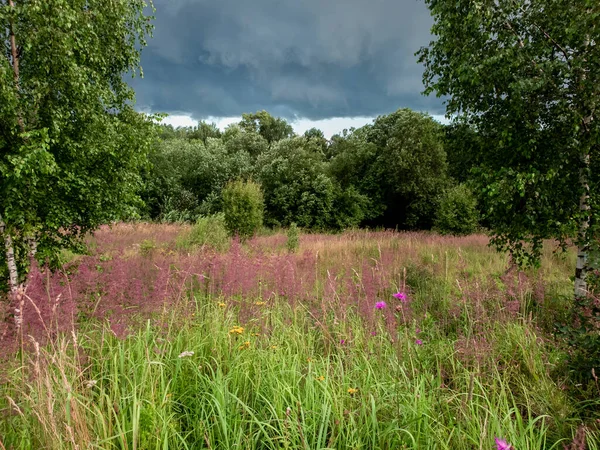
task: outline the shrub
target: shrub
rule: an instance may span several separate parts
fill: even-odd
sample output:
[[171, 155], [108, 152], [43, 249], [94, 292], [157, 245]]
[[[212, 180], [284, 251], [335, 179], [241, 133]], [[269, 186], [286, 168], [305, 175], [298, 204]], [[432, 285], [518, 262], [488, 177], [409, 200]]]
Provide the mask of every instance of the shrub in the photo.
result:
[[140, 254], [145, 257], [151, 256], [157, 248], [157, 245], [155, 241], [151, 239], [144, 239], [140, 244]]
[[299, 246], [299, 230], [295, 222], [292, 222], [287, 232], [287, 241], [286, 245], [288, 252], [292, 253], [298, 250]]
[[202, 216], [198, 218], [195, 225], [187, 232], [181, 235], [177, 238], [176, 247], [181, 250], [188, 250], [200, 247], [208, 246], [213, 248], [218, 251], [224, 251], [228, 249], [229, 245], [229, 237], [225, 222], [225, 217], [223, 213], [219, 213], [211, 216]]
[[252, 181], [244, 181], [238, 180], [227, 184], [222, 193], [222, 201], [225, 224], [227, 229], [231, 235], [238, 235], [242, 240], [252, 236], [261, 228], [263, 221], [264, 200], [260, 185]]
[[197, 210], [198, 208], [198, 201], [195, 195], [190, 191], [183, 188], [173, 188], [171, 194], [165, 197], [162, 213], [160, 215], [160, 219], [165, 222], [193, 222], [198, 216]]
[[463, 184], [460, 184], [448, 190], [442, 198], [436, 213], [434, 224], [434, 228], [439, 232], [443, 234], [464, 235], [470, 234], [476, 231], [478, 226], [479, 214], [477, 208], [477, 202], [470, 188]]

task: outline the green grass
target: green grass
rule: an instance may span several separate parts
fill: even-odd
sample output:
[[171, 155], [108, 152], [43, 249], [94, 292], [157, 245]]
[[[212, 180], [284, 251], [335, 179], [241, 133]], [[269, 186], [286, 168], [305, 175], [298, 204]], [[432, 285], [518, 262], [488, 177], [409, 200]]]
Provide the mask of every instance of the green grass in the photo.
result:
[[[128, 338], [118, 339], [107, 325], [91, 321], [43, 346], [24, 335], [25, 347], [0, 369], [0, 450], [17, 449], [449, 449], [495, 449], [494, 437], [505, 439], [517, 450], [583, 448], [572, 443], [584, 436], [587, 450], [599, 450], [600, 389], [590, 391], [585, 402], [570, 396], [564, 346], [552, 335], [554, 324], [568, 318], [572, 284], [569, 279], [574, 255], [557, 256], [546, 250], [541, 267], [522, 273], [518, 289], [513, 285], [517, 277], [506, 277], [507, 259], [486, 246], [483, 238], [476, 236], [464, 239], [442, 238], [434, 235], [351, 232], [341, 236], [314, 236], [301, 241], [299, 252], [319, 255], [315, 265], [314, 299], [290, 305], [285, 298], [224, 298], [190, 292], [148, 321], [139, 316], [140, 324]], [[380, 311], [372, 317], [345, 303], [343, 290], [328, 292], [324, 288], [329, 277], [341, 276], [342, 263], [352, 262], [352, 280], [366, 284], [370, 271], [393, 273], [391, 284], [382, 297], [405, 287], [411, 298], [410, 307], [396, 312], [397, 328], [391, 327]], [[149, 241], [140, 246], [146, 260], [161, 242]], [[275, 252], [284, 251], [267, 238], [259, 238], [260, 247]], [[135, 231], [119, 236], [124, 242], [110, 244], [118, 247], [133, 243]], [[178, 238], [191, 252], [194, 231]]]
[[[424, 345], [417, 345], [414, 326], [402, 327], [393, 342], [381, 323], [372, 329], [351, 312], [344, 323], [321, 323], [302, 307], [293, 310], [282, 302], [264, 306], [263, 316], [246, 325], [241, 335], [231, 331], [239, 324], [234, 310], [220, 306], [220, 299], [197, 299], [194, 314], [186, 319], [180, 310], [170, 312], [122, 341], [115, 338], [108, 329], [97, 324], [72, 336], [63, 336], [51, 346], [27, 353], [25, 365], [15, 365], [5, 381], [0, 406], [6, 412], [0, 420], [0, 434], [4, 448], [190, 449], [195, 448], [228, 449], [397, 449], [402, 448], [463, 449], [494, 448], [494, 436], [506, 439], [517, 449], [553, 449], [571, 441], [579, 422], [565, 394], [548, 375], [553, 352], [526, 322], [491, 324], [486, 336], [493, 345], [473, 362], [461, 356], [453, 344], [433, 323], [418, 334]], [[597, 436], [588, 434], [588, 449], [599, 449]], [[194, 352], [192, 356], [178, 357], [184, 352]]]

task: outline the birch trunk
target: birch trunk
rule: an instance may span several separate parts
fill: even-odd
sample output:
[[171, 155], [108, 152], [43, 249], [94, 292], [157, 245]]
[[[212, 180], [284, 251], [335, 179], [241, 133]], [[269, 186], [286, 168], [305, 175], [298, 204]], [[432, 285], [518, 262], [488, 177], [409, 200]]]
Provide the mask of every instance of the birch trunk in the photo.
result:
[[[590, 248], [590, 238], [589, 233], [591, 210], [589, 202], [590, 194], [589, 180], [590, 168], [590, 149], [588, 147], [581, 157], [581, 163], [579, 175], [579, 181], [581, 192], [579, 207], [581, 216], [578, 233], [578, 248], [575, 277], [574, 289], [575, 301], [586, 298], [588, 294], [587, 284], [586, 279], [589, 268], [588, 263], [588, 255]], [[590, 125], [594, 120], [595, 102], [593, 98], [586, 99], [584, 95], [583, 107], [584, 115], [582, 122], [582, 130], [586, 135], [590, 133]], [[584, 48], [587, 50], [590, 44], [590, 35], [585, 35]], [[584, 69], [581, 76], [581, 82], [587, 81], [587, 75]], [[592, 13], [591, 9], [587, 9], [587, 14]], [[587, 138], [581, 141], [587, 143]], [[587, 63], [585, 56], [583, 62]]]
[[0, 233], [4, 239], [5, 251], [6, 259], [9, 272], [9, 285], [11, 294], [16, 295], [18, 292], [20, 287], [19, 282], [18, 271], [15, 258], [14, 247], [12, 237], [7, 229], [6, 225], [1, 215], [0, 216]]
[[582, 190], [579, 207], [582, 217], [579, 229], [578, 238], [578, 248], [575, 277], [574, 293], [577, 300], [587, 296], [587, 284], [586, 280], [588, 269], [589, 235], [588, 235], [590, 220], [589, 189], [588, 174], [590, 162], [590, 158], [589, 154], [585, 154], [582, 159], [582, 167], [580, 170], [580, 187]]

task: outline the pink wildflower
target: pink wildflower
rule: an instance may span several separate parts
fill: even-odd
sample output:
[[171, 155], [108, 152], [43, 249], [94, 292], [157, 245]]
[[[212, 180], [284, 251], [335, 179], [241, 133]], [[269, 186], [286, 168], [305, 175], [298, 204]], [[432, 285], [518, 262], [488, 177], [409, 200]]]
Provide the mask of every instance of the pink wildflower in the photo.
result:
[[403, 292], [398, 292], [394, 294], [391, 295], [394, 297], [399, 300], [403, 302], [406, 302], [407, 300], [407, 295]]
[[416, 339], [415, 344], [418, 345], [422, 345], [423, 343], [424, 342], [420, 339]]
[[504, 440], [496, 437], [495, 440], [497, 450], [511, 450], [512, 448], [510, 444], [509, 444]]
[[380, 309], [384, 309], [387, 305], [384, 301], [380, 301], [375, 304], [375, 306], [376, 308], [382, 310]]

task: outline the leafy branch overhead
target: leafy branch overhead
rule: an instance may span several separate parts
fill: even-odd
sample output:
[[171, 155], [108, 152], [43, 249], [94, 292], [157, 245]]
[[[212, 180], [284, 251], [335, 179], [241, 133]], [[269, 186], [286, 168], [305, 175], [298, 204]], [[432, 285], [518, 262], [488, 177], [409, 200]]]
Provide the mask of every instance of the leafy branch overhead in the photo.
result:
[[[19, 283], [24, 280], [29, 260], [25, 257], [34, 242], [38, 260], [53, 262], [59, 248], [76, 245], [79, 237], [103, 223], [131, 215], [138, 200], [136, 192], [140, 186], [139, 170], [146, 162], [146, 156], [152, 137], [152, 120], [133, 111], [134, 94], [122, 75], [140, 73], [140, 52], [152, 30], [151, 18], [145, 14], [147, 5], [143, 0], [114, 1], [109, 9], [103, 1], [32, 0], [28, 1], [9, 0], [0, 4], [0, 26], [5, 32], [2, 40], [4, 52], [0, 62], [0, 212], [3, 224], [2, 238], [7, 249], [13, 245], [17, 263], [9, 270], [18, 272]], [[12, 291], [19, 287], [11, 283]]]
[[598, 164], [600, 149], [600, 128], [597, 112], [600, 90], [600, 3], [589, 0], [503, 0], [499, 1], [451, 0], [426, 0], [435, 21], [431, 31], [436, 39], [417, 53], [424, 66], [425, 92], [446, 97], [447, 114], [474, 127], [485, 144], [476, 173], [482, 196], [482, 205], [494, 234], [493, 242], [501, 249], [509, 249], [516, 261], [522, 263], [539, 261], [543, 238], [556, 238], [563, 246], [572, 238], [579, 247], [576, 277], [576, 296], [586, 293], [586, 274], [589, 270], [589, 254], [598, 241], [598, 171], [591, 169]]

